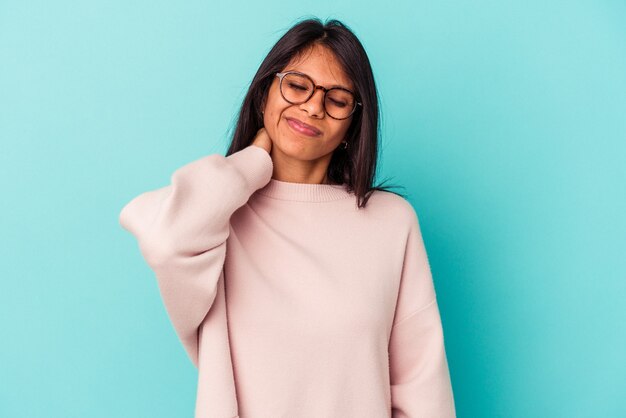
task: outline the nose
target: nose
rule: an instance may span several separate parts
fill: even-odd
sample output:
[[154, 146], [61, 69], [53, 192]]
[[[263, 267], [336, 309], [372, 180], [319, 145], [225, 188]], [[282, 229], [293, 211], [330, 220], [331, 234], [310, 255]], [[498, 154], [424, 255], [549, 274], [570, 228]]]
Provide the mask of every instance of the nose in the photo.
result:
[[325, 112], [324, 105], [324, 91], [320, 88], [316, 88], [315, 92], [309, 99], [309, 100], [299, 105], [300, 109], [305, 110], [310, 116], [319, 118], [323, 117]]

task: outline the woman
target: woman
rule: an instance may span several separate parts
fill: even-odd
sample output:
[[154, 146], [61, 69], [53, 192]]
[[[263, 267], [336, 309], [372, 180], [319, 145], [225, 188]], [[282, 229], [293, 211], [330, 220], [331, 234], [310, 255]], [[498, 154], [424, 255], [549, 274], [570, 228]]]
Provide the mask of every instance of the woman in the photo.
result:
[[142, 254], [155, 273], [166, 310], [189, 357], [198, 370], [196, 417], [232, 418], [281, 417], [312, 418], [455, 417], [454, 402], [435, 291], [416, 213], [405, 198], [372, 185], [377, 153], [378, 110], [376, 89], [368, 57], [355, 35], [340, 21], [309, 19], [296, 24], [275, 45], [261, 65], [244, 100], [228, 155], [212, 154], [176, 169], [168, 186], [135, 196], [120, 212], [120, 224], [137, 238]]

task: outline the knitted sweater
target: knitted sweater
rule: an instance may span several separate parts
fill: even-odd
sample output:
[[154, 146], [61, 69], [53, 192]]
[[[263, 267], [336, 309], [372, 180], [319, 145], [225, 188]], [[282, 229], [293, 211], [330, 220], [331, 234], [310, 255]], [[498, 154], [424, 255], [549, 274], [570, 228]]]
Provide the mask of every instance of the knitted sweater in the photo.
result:
[[357, 209], [356, 196], [343, 185], [293, 183], [273, 179], [273, 161], [265, 149], [251, 145], [226, 157], [219, 154], [207, 155], [174, 171], [170, 185], [138, 195], [124, 206], [119, 215], [120, 225], [136, 237], [141, 254], [154, 272], [168, 316], [191, 362], [198, 368], [195, 418], [455, 418], [454, 400], [444, 345], [444, 337], [433, 281], [416, 213], [408, 201], [388, 191], [374, 191], [365, 208]]

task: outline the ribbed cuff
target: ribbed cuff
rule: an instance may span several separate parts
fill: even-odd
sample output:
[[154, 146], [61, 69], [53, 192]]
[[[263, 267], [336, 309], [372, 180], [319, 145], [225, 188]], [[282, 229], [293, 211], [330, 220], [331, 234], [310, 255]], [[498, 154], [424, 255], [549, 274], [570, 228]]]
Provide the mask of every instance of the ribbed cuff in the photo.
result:
[[267, 184], [271, 179], [273, 172], [273, 162], [269, 153], [263, 148], [252, 144], [226, 157], [241, 173], [250, 187], [252, 191], [258, 190]]

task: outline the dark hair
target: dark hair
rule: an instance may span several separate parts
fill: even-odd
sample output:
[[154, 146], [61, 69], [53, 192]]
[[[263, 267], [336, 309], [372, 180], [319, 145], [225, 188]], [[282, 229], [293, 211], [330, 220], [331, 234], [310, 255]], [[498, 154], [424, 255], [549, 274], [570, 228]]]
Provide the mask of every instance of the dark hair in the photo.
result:
[[290, 28], [274, 45], [261, 64], [251, 83], [243, 102], [236, 123], [236, 129], [226, 156], [238, 151], [251, 144], [258, 131], [263, 125], [263, 116], [260, 111], [276, 73], [284, 69], [293, 58], [314, 45], [325, 46], [333, 52], [354, 84], [354, 89], [358, 100], [363, 104], [354, 114], [345, 139], [348, 144], [347, 150], [340, 145], [334, 152], [328, 166], [327, 175], [330, 182], [339, 184], [346, 183], [349, 192], [353, 192], [357, 197], [357, 208], [365, 207], [367, 201], [374, 190], [386, 191], [403, 196], [381, 185], [372, 186], [376, 172], [379, 140], [379, 114], [378, 95], [369, 59], [360, 41], [346, 25], [335, 19], [327, 20], [325, 24], [318, 18], [313, 17], [299, 22]]

